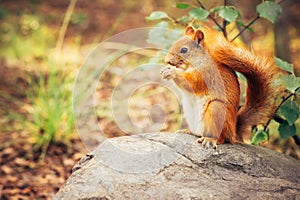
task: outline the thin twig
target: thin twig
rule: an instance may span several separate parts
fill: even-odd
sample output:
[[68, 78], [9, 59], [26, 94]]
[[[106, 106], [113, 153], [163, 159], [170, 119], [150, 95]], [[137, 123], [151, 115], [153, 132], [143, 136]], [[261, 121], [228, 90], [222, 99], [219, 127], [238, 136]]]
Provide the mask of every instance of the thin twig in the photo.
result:
[[280, 116], [281, 115], [276, 114], [273, 116], [273, 120], [281, 124], [282, 123], [286, 120], [284, 119]]
[[[224, 18], [223, 21], [223, 34], [225, 37], [226, 39], [228, 37], [226, 28], [227, 24], [227, 22]], [[224, 0], [224, 8], [227, 4], [227, 0]]]
[[175, 18], [170, 16], [167, 18], [173, 22], [173, 23], [182, 25], [182, 26], [186, 27], [188, 24], [178, 20]]
[[223, 34], [226, 39], [228, 36], [226, 28], [227, 24], [227, 22], [225, 19], [223, 22]]
[[273, 114], [269, 119], [266, 124], [264, 128], [264, 131], [266, 131], [270, 123], [273, 118], [273, 117], [277, 112], [282, 105], [289, 99], [296, 94], [294, 93], [292, 93], [287, 96], [287, 97], [282, 100], [282, 101], [275, 110]]
[[[217, 25], [220, 30], [222, 30], [222, 31], [224, 35], [224, 31], [223, 28], [211, 14], [208, 15], [211, 20]], [[197, 0], [197, 1], [201, 8], [207, 11], [208, 11], [205, 7], [200, 0]]]
[[[257, 20], [261, 17], [257, 14], [257, 16], [244, 27], [232, 40], [231, 38], [231, 42], [232, 42], [238, 37], [247, 29]], [[285, 1], [287, 0], [282, 0], [276, 3], [279, 4], [280, 4], [284, 2]]]
[[232, 42], [238, 37], [247, 29], [256, 21], [261, 17], [258, 15], [248, 23], [233, 39], [231, 39], [231, 43]]
[[297, 135], [293, 135], [295, 136], [292, 136], [295, 142], [299, 147], [300, 144], [300, 139]]
[[69, 23], [74, 10], [75, 6], [77, 0], [70, 0], [69, 6], [68, 6], [65, 17], [64, 18], [63, 23], [60, 30], [57, 42], [55, 51], [56, 53], [56, 59], [57, 59], [59, 55], [63, 45], [64, 39], [68, 25]]

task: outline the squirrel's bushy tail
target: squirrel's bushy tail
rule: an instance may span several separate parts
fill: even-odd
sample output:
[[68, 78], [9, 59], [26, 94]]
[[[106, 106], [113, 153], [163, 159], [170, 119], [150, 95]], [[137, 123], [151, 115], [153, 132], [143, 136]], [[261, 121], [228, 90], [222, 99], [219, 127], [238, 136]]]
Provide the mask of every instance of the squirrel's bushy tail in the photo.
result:
[[260, 57], [245, 49], [237, 46], [227, 40], [221, 35], [215, 35], [214, 40], [209, 43], [218, 43], [210, 47], [209, 47], [212, 58], [216, 61], [226, 65], [235, 71], [242, 73], [247, 78], [247, 92], [244, 105], [238, 110], [237, 133], [242, 139], [242, 135], [251, 133], [252, 126], [254, 125], [265, 124], [274, 113], [276, 106], [276, 99], [282, 97], [282, 88], [275, 84], [276, 81], [281, 73], [279, 68], [275, 66], [273, 58], [269, 57]]

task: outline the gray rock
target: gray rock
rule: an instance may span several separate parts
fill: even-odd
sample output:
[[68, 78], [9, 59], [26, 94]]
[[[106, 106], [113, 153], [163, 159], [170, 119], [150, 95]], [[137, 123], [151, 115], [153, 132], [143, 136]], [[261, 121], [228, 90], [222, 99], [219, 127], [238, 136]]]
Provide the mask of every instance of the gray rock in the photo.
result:
[[244, 144], [238, 145], [223, 144], [218, 146], [217, 151], [211, 148], [207, 149], [196, 143], [196, 138], [190, 135], [166, 133], [158, 133], [154, 134], [145, 134], [108, 139], [103, 142], [97, 149], [83, 158], [73, 169], [72, 175], [53, 199], [162, 199], [286, 199], [300, 199], [300, 161], [291, 158], [268, 149]]

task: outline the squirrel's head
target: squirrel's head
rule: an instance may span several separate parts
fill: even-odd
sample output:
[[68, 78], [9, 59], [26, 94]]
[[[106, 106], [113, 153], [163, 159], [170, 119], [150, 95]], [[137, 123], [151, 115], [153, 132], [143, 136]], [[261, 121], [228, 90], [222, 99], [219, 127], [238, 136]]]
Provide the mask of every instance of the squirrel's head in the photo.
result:
[[182, 37], [174, 43], [172, 45], [169, 52], [165, 58], [165, 63], [176, 67], [185, 70], [191, 66], [192, 66], [195, 61], [195, 59], [201, 58], [202, 56], [207, 54], [205, 49], [204, 48], [204, 33], [200, 30], [195, 30], [192, 26], [188, 26], [185, 30], [185, 33], [183, 37]]

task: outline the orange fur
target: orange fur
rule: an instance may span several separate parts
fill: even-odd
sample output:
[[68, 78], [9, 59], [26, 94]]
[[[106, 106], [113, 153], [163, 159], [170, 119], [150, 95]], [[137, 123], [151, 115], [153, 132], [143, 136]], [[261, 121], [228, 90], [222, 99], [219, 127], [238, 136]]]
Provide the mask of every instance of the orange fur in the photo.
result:
[[228, 40], [224, 38], [222, 34], [205, 26], [202, 30], [206, 39], [205, 47], [215, 61], [228, 66], [232, 69], [241, 73], [247, 78], [247, 93], [245, 103], [241, 108], [238, 113], [237, 130], [239, 139], [242, 140], [243, 136], [251, 134], [252, 125], [264, 125], [274, 112], [277, 98], [282, 94], [283, 88], [276, 84], [276, 80], [281, 76], [283, 72], [279, 68], [275, 66], [274, 62], [271, 56], [260, 57], [246, 49], [228, 41]]
[[[173, 44], [168, 55], [165, 57], [165, 62], [173, 67], [173, 70], [170, 67], [162, 69], [162, 78], [171, 77], [177, 85], [189, 99], [188, 103], [194, 101], [197, 105], [197, 99], [205, 99], [206, 103], [204, 103], [203, 108], [194, 108], [201, 111], [200, 116], [196, 120], [199, 125], [198, 129], [194, 127], [194, 131], [202, 131], [194, 134], [215, 139], [217, 144], [226, 142], [235, 143], [239, 140], [242, 140], [242, 134], [247, 134], [251, 130], [251, 126], [263, 123], [270, 117], [274, 108], [274, 98], [280, 91], [273, 86], [273, 82], [279, 70], [274, 67], [274, 63], [268, 58], [259, 58], [252, 53], [228, 41], [219, 33], [206, 27], [196, 30], [189, 26], [185, 31], [185, 36], [181, 38]], [[247, 96], [244, 106], [238, 111], [240, 94], [239, 84], [234, 70], [244, 74], [248, 82]], [[195, 124], [192, 117], [188, 120], [188, 124]]]

